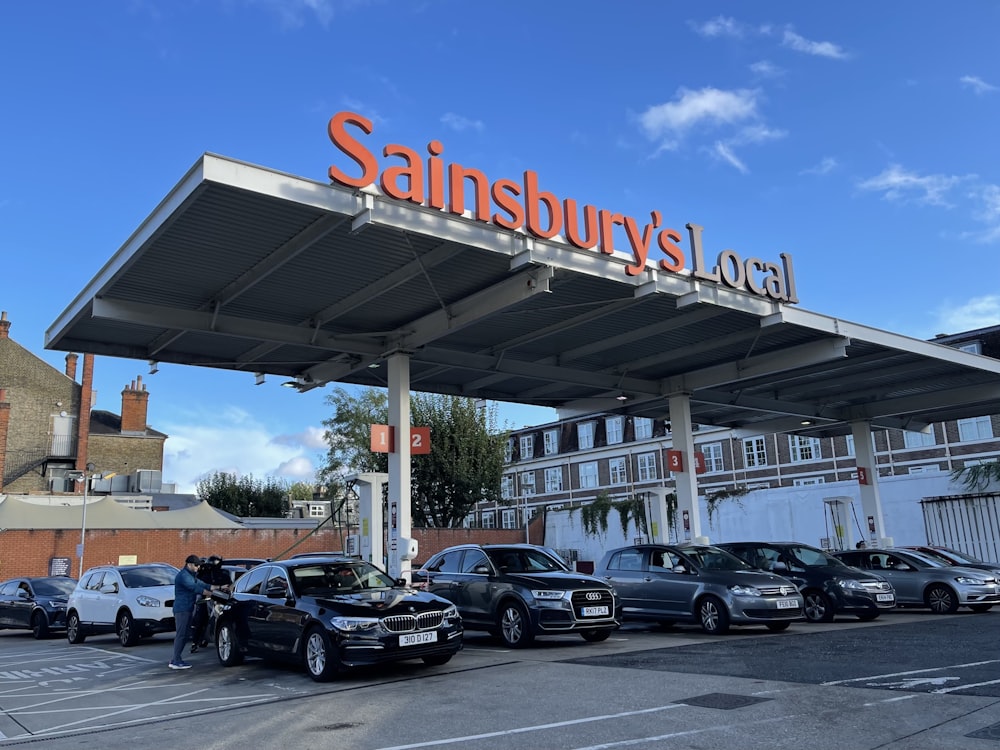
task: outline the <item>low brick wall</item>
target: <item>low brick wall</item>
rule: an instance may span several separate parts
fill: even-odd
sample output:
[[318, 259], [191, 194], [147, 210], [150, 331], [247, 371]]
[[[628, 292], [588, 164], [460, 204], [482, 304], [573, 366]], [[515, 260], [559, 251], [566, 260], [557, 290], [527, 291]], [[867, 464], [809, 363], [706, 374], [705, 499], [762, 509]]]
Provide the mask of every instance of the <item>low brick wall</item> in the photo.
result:
[[[249, 557], [272, 558], [298, 553], [342, 550], [346, 531], [324, 527], [315, 531], [303, 529], [209, 529], [175, 530], [155, 529], [87, 530], [84, 554], [84, 569], [101, 564], [118, 564], [121, 556], [135, 556], [137, 562], [164, 562], [180, 566], [188, 554], [204, 556], [216, 554], [224, 558]], [[13, 577], [48, 575], [53, 558], [70, 558], [70, 575], [76, 577], [80, 571], [76, 550], [80, 540], [80, 530], [0, 530], [0, 581]], [[525, 530], [475, 529], [413, 529], [413, 535], [419, 546], [418, 562], [423, 562], [436, 552], [449, 546], [465, 543], [516, 543], [525, 541]], [[535, 543], [541, 543], [542, 526], [533, 524], [530, 536]]]

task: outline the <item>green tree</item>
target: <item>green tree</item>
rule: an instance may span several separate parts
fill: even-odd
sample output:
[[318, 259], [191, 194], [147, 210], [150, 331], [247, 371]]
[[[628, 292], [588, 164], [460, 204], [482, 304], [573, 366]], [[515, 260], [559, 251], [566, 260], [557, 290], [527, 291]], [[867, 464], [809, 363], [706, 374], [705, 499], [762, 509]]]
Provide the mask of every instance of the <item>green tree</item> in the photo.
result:
[[313, 500], [314, 488], [314, 484], [299, 481], [292, 484], [288, 489], [288, 496], [290, 501], [307, 502]]
[[[479, 408], [474, 400], [456, 396], [416, 393], [411, 395], [411, 424], [431, 428], [431, 453], [411, 456], [411, 495], [413, 522], [418, 527], [458, 527], [479, 501], [499, 499], [506, 434], [497, 430], [495, 408]], [[334, 416], [324, 421], [325, 438], [329, 447], [326, 464], [320, 473], [322, 481], [335, 484], [349, 472], [388, 472], [388, 454], [371, 452], [370, 447], [370, 425], [388, 423], [388, 396], [383, 390], [365, 389], [354, 396], [338, 387], [326, 400], [334, 409]]]
[[263, 481], [256, 479], [251, 475], [242, 476], [223, 472], [217, 472], [198, 482], [196, 489], [199, 499], [207, 502], [214, 507], [240, 517], [283, 517], [288, 509], [288, 489], [282, 482], [270, 477]]
[[1000, 483], [1000, 460], [994, 460], [978, 464], [968, 464], [952, 471], [951, 478], [955, 481], [961, 481], [968, 490], [976, 492], [981, 492], [985, 490], [994, 482]]

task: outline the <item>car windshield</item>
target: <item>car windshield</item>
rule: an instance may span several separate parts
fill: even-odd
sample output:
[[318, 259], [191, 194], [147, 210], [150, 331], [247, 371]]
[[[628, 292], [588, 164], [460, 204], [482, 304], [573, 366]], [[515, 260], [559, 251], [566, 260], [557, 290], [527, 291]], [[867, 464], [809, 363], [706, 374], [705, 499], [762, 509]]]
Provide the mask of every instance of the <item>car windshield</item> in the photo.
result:
[[786, 549], [786, 554], [789, 556], [804, 568], [838, 566], [845, 566], [844, 562], [820, 550], [806, 546], [793, 546]]
[[930, 567], [934, 568], [947, 567], [951, 566], [952, 563], [944, 562], [939, 558], [933, 557], [914, 550], [906, 550], [904, 555], [899, 555], [904, 562], [913, 564], [917, 567]]
[[76, 584], [75, 580], [68, 578], [49, 578], [47, 579], [37, 579], [32, 582], [36, 595], [49, 597], [60, 596], [67, 597], [74, 589]]
[[981, 565], [989, 563], [959, 551], [948, 548], [942, 548], [940, 553], [955, 560], [960, 564], [964, 563]]
[[303, 565], [290, 569], [294, 589], [299, 594], [305, 596], [329, 596], [359, 592], [364, 590], [392, 588], [396, 585], [393, 579], [371, 564], [361, 561]]
[[173, 585], [178, 570], [169, 565], [119, 569], [121, 574], [124, 585], [129, 588], [140, 588], [169, 585]]
[[951, 557], [933, 550], [925, 549], [913, 550], [919, 554], [937, 561], [945, 565], [953, 565], [955, 563]]
[[504, 572], [529, 572], [566, 571], [567, 569], [563, 564], [540, 549], [512, 548], [494, 548], [486, 551], [489, 558], [496, 568]]
[[713, 547], [692, 547], [678, 550], [684, 555], [689, 558], [700, 568], [706, 570], [738, 571], [753, 570], [752, 567], [739, 558], [719, 548]]

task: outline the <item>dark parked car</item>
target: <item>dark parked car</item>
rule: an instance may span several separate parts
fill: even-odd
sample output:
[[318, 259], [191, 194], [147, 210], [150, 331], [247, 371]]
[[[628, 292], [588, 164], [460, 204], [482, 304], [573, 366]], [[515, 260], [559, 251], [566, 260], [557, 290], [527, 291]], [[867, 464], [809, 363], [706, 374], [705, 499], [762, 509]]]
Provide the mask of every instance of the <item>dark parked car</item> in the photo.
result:
[[946, 564], [991, 571], [995, 575], [1000, 576], [1000, 563], [981, 560], [965, 553], [945, 547], [931, 546], [904, 546], [903, 549], [909, 549], [946, 563]]
[[885, 577], [894, 587], [898, 606], [917, 606], [930, 608], [936, 614], [951, 614], [961, 606], [967, 606], [975, 612], [987, 612], [995, 604], [1000, 603], [1000, 584], [994, 574], [988, 571], [956, 566], [949, 566], [939, 560], [932, 559], [912, 550], [893, 548], [871, 548], [833, 553], [847, 564], [866, 570], [872, 570]]
[[66, 608], [68, 597], [75, 587], [77, 581], [71, 577], [30, 577], [14, 579], [0, 583], [0, 629], [29, 629], [37, 640], [47, 637], [51, 631], [66, 629]]
[[258, 656], [303, 664], [314, 681], [327, 681], [349, 667], [421, 658], [428, 665], [445, 665], [462, 647], [463, 625], [456, 608], [445, 599], [407, 587], [367, 562], [341, 557], [312, 557], [261, 564], [240, 578], [229, 595], [212, 595], [223, 601], [216, 625], [215, 638], [218, 657], [223, 666], [235, 666], [247, 656]]
[[619, 624], [620, 605], [612, 588], [605, 582], [592, 576], [571, 571], [566, 564], [543, 547], [526, 544], [508, 545], [461, 545], [448, 548], [435, 555], [420, 569], [413, 572], [413, 584], [455, 602], [467, 628], [487, 631], [501, 639], [509, 648], [527, 647], [537, 635], [578, 633], [588, 642], [604, 641]]
[[872, 572], [850, 567], [837, 558], [809, 545], [793, 542], [729, 542], [716, 545], [738, 556], [753, 567], [778, 574], [792, 581], [803, 595], [806, 619], [811, 622], [831, 622], [836, 614], [852, 614], [863, 620], [874, 620], [884, 611], [895, 607], [895, 594], [891, 585], [885, 578]]
[[638, 545], [616, 549], [605, 554], [594, 574], [608, 580], [615, 588], [623, 602], [623, 619], [654, 621], [668, 627], [679, 621], [698, 623], [707, 634], [720, 634], [727, 632], [730, 626], [762, 624], [772, 631], [785, 630], [791, 622], [803, 619], [803, 598], [791, 581], [774, 574], [756, 570], [737, 557], [714, 545]]

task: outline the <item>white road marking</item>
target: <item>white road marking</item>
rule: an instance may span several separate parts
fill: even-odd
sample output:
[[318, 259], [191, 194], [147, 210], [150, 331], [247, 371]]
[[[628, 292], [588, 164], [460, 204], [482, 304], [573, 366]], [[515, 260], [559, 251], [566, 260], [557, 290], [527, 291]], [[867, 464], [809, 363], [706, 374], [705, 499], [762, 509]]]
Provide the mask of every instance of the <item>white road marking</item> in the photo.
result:
[[942, 688], [931, 691], [933, 693], [937, 694], [948, 693], [950, 692], [988, 685], [1000, 684], [1000, 680], [992, 680], [983, 682], [964, 684], [947, 688]]
[[1000, 660], [986, 660], [983, 661], [952, 665], [948, 665], [940, 667], [904, 671], [892, 673], [824, 682], [819, 684], [825, 686], [829, 686], [868, 681], [918, 674], [922, 674], [947, 670], [960, 669], [981, 666], [991, 664], [1000, 663]]

